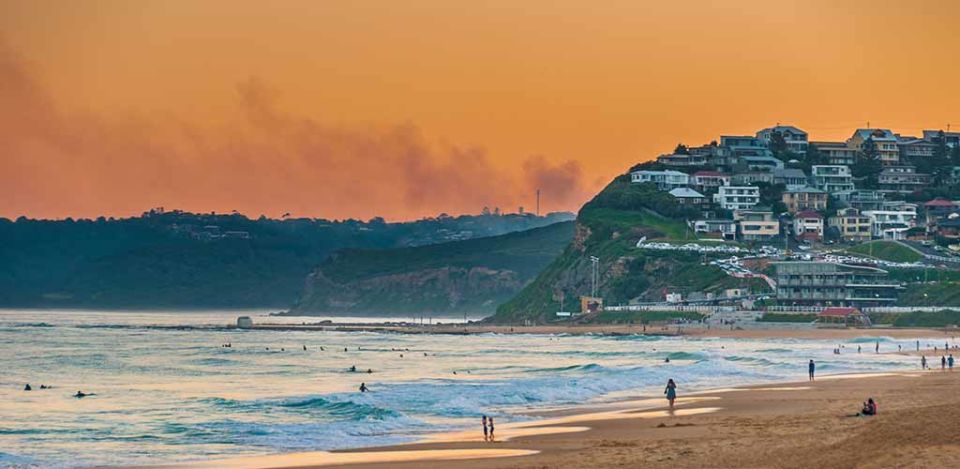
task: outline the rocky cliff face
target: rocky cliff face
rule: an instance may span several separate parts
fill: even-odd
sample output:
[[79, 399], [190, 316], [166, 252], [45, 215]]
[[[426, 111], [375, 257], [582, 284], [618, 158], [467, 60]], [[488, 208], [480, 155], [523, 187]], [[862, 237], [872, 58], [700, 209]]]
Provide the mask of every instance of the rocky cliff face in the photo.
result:
[[384, 250], [344, 250], [331, 256], [307, 277], [301, 297], [291, 310], [292, 314], [353, 313], [441, 314], [448, 313], [484, 315], [494, 312], [497, 306], [517, 293], [560, 253], [573, 237], [573, 222], [563, 222], [545, 227], [505, 235], [419, 247]]
[[315, 272], [308, 277], [303, 298], [294, 308], [294, 312], [306, 312], [409, 313], [449, 313], [460, 312], [483, 313], [492, 312], [499, 303], [504, 301], [523, 287], [524, 283], [515, 271], [491, 269], [484, 267], [444, 267], [374, 277], [341, 283], [330, 279], [321, 271]]

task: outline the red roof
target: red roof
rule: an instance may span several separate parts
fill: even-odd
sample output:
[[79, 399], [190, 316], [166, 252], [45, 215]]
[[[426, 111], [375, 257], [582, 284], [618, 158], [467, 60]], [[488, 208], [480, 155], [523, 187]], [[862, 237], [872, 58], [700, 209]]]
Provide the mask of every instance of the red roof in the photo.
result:
[[927, 207], [953, 207], [956, 205], [952, 201], [940, 198], [939, 198], [926, 202], [924, 205]]
[[702, 176], [719, 177], [726, 176], [726, 174], [715, 171], [699, 171], [695, 173], [694, 172], [694, 176]]
[[850, 307], [829, 307], [822, 310], [818, 315], [822, 317], [845, 317], [853, 315], [860, 315], [862, 314], [860, 310], [856, 308]]
[[823, 217], [818, 213], [813, 211], [807, 210], [800, 212], [796, 214], [795, 218], [811, 218], [822, 219]]

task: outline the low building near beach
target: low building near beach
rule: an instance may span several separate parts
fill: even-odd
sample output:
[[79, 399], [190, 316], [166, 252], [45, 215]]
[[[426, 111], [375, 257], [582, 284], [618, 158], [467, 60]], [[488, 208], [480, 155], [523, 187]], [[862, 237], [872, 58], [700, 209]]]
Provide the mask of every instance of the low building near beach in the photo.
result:
[[871, 322], [868, 316], [859, 309], [852, 307], [827, 307], [817, 314], [817, 322], [827, 324], [841, 324], [847, 326], [851, 325], [858, 326], [870, 326]]
[[782, 305], [833, 306], [879, 306], [890, 305], [896, 302], [899, 291], [903, 289], [899, 282], [888, 279], [888, 272], [880, 268], [857, 265], [851, 265], [811, 261], [788, 261], [773, 263], [776, 269], [777, 301]]
[[237, 318], [237, 327], [243, 329], [252, 328], [253, 324], [252, 319], [248, 316], [242, 316]]

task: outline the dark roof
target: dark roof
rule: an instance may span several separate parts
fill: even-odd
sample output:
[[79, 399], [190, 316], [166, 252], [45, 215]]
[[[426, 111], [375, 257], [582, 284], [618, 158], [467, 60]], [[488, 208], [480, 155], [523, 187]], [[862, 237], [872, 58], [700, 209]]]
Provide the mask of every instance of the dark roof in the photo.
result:
[[807, 210], [799, 212], [795, 216], [795, 218], [813, 218], [822, 219], [823, 217], [818, 213], [814, 211]]

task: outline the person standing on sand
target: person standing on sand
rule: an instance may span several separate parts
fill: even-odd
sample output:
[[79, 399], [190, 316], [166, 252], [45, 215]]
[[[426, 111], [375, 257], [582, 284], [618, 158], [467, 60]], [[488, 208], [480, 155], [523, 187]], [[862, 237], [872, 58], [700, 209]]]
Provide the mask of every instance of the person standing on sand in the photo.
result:
[[879, 353], [879, 341], [877, 341], [875, 347], [875, 352], [878, 353]]
[[947, 359], [947, 362], [949, 370], [952, 371], [954, 363], [954, 359], [951, 353]]
[[945, 356], [942, 356], [941, 359], [941, 371], [946, 371], [946, 367], [947, 361]]
[[808, 366], [809, 378], [810, 381], [814, 381], [815, 377], [815, 363], [813, 359], [812, 358], [809, 362]]
[[927, 368], [927, 361], [925, 356], [922, 356], [921, 359], [921, 366], [922, 370], [926, 370]]
[[672, 411], [674, 407], [674, 403], [676, 398], [676, 389], [677, 387], [673, 379], [668, 379], [668, 381], [664, 392], [669, 403], [669, 409]]
[[482, 415], [482, 425], [483, 437], [484, 441], [488, 441], [488, 419], [486, 415]]
[[488, 421], [489, 435], [489, 439], [490, 443], [495, 441], [495, 437], [494, 433], [495, 429], [494, 422], [494, 418], [489, 416]]

